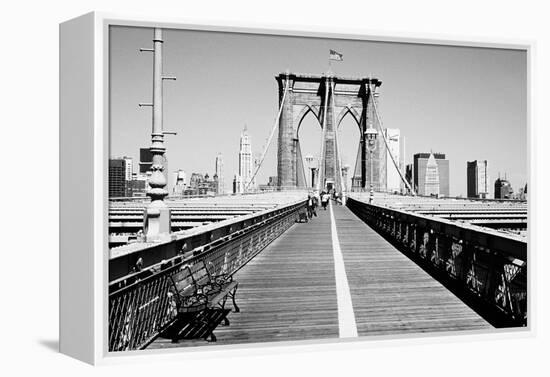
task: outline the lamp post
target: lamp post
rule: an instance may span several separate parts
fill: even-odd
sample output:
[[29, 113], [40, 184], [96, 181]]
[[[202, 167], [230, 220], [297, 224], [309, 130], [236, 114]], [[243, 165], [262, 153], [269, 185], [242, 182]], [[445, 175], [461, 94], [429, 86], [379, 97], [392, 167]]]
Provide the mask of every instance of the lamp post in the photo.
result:
[[373, 202], [373, 170], [374, 166], [373, 161], [373, 153], [376, 148], [376, 140], [378, 135], [378, 131], [372, 127], [367, 128], [365, 132], [365, 136], [367, 143], [367, 149], [369, 150], [370, 158], [370, 189], [369, 204]]
[[165, 168], [164, 164], [165, 156], [164, 134], [174, 134], [176, 133], [163, 130], [163, 80], [175, 80], [175, 77], [169, 76], [163, 74], [163, 47], [162, 29], [154, 28], [153, 48], [140, 48], [141, 52], [153, 52], [153, 99], [152, 103], [139, 103], [140, 107], [147, 106], [152, 107], [152, 122], [151, 145], [150, 149], [152, 156], [152, 173], [149, 183], [151, 190], [146, 194], [151, 198], [151, 202], [145, 211], [144, 231], [147, 242], [170, 239], [171, 227], [171, 214], [170, 209], [163, 200], [168, 195], [168, 191], [166, 190], [167, 180], [164, 173]]

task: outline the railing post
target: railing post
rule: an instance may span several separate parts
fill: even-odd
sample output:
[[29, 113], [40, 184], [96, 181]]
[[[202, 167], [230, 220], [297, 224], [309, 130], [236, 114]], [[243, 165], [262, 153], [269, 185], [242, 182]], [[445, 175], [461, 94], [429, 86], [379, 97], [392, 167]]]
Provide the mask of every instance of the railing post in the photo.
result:
[[417, 225], [415, 231], [415, 246], [413, 251], [415, 255], [419, 255], [421, 247], [424, 246], [424, 230], [421, 226]]
[[396, 229], [395, 236], [395, 241], [399, 243], [401, 243], [402, 233], [402, 228], [400, 218], [399, 220], [396, 216], [395, 221], [396, 226], [395, 224]]
[[409, 223], [408, 222], [407, 229], [407, 237], [408, 235], [407, 244], [407, 248], [410, 252], [414, 253], [416, 247], [415, 232], [416, 234], [415, 224]]
[[446, 272], [446, 265], [450, 255], [451, 255], [451, 243], [446, 235], [442, 233], [443, 234], [438, 234], [438, 238], [437, 247], [438, 248], [437, 255], [438, 258], [436, 266]]
[[426, 255], [425, 257], [427, 261], [430, 261], [433, 265], [433, 256], [437, 254], [436, 248], [436, 244], [437, 240], [436, 241], [436, 236], [433, 229], [429, 229], [428, 232], [428, 241], [426, 245]]
[[[462, 247], [462, 251], [460, 256], [460, 260], [459, 267], [460, 265], [460, 270], [458, 274], [459, 276], [459, 280], [463, 282], [464, 284], [468, 286], [468, 275], [472, 266], [472, 262], [474, 257], [474, 250], [473, 246], [466, 242], [463, 242]], [[475, 277], [475, 271], [474, 274]]]
[[502, 273], [498, 273], [501, 271], [504, 271], [504, 264], [502, 260], [498, 257], [497, 253], [491, 250], [488, 250], [488, 271], [487, 282], [485, 286], [484, 292], [484, 296], [488, 298], [491, 303], [497, 303], [496, 297], [497, 291], [498, 286], [501, 281], [502, 277]]

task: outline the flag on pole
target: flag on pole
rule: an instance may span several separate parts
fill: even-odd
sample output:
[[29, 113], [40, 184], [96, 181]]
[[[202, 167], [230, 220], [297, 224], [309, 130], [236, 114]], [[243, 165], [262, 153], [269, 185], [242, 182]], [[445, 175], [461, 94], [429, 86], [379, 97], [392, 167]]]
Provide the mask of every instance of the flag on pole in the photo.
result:
[[343, 54], [339, 53], [334, 50], [331, 49], [330, 52], [329, 56], [329, 60], [339, 61], [343, 61]]

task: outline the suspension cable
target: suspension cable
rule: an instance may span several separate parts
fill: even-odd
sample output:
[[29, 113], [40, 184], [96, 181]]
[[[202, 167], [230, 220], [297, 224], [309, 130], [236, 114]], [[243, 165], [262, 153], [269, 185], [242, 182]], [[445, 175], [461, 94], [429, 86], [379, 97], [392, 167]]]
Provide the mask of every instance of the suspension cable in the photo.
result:
[[254, 173], [248, 182], [245, 187], [245, 191], [246, 191], [256, 176], [264, 160], [273, 137], [276, 129], [279, 124], [279, 122], [283, 107], [285, 103], [285, 99], [289, 88], [289, 83], [290, 81], [287, 76], [285, 88], [279, 109], [278, 113], [273, 126], [270, 133], [266, 146], [264, 149], [259, 162], [255, 169]]
[[399, 174], [401, 179], [412, 194], [413, 196], [417, 196], [414, 190], [408, 182], [404, 176], [401, 170], [396, 162], [392, 152], [389, 148], [388, 142], [386, 137], [383, 131], [382, 122], [377, 108], [375, 99], [374, 98], [373, 91], [369, 89], [370, 95], [373, 105], [378, 122], [378, 126], [383, 137], [384, 142], [387, 150], [395, 167]]

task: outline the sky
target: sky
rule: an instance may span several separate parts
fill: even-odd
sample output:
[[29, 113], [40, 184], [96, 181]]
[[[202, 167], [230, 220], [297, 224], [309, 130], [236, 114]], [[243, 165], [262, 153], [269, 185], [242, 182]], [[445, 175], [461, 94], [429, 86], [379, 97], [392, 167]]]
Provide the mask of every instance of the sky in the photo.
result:
[[[275, 76], [282, 72], [322, 74], [327, 71], [329, 50], [333, 49], [343, 54], [344, 61], [331, 63], [335, 76], [374, 76], [382, 80], [378, 108], [385, 128], [399, 128], [406, 141], [405, 163], [412, 163], [412, 154], [431, 151], [445, 153], [450, 162], [450, 195], [466, 195], [466, 162], [477, 159], [488, 160], [491, 186], [499, 175], [508, 179], [516, 192], [527, 182], [527, 59], [525, 51], [514, 50], [331, 39], [164, 29], [164, 73], [176, 76], [177, 80], [164, 82], [164, 130], [177, 132], [177, 136], [167, 135], [165, 141], [169, 172], [182, 168], [189, 178], [192, 172], [214, 174], [214, 164], [217, 153], [223, 154], [225, 187], [229, 188], [238, 168], [239, 138], [245, 123], [251, 136], [253, 154], [261, 155], [278, 112], [278, 90]], [[152, 53], [139, 53], [141, 47], [152, 47], [153, 30], [149, 28], [125, 27], [110, 27], [110, 157], [132, 156], [136, 172], [140, 148], [150, 146], [152, 122], [151, 107], [138, 107], [139, 102], [152, 102]], [[346, 117], [340, 128], [340, 142], [344, 162], [354, 167], [359, 133], [351, 117]], [[321, 130], [313, 116], [309, 113], [302, 123], [299, 136], [303, 155], [318, 155]], [[277, 140], [275, 136], [256, 180], [260, 185], [276, 174]]]

